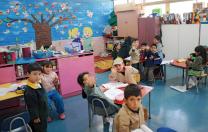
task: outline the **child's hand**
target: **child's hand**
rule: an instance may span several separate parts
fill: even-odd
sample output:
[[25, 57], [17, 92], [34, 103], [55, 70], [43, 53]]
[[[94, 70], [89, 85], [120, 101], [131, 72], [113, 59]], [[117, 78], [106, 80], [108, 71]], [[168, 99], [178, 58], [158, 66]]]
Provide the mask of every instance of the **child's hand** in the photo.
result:
[[111, 70], [111, 71], [114, 75], [117, 71], [115, 67], [112, 67]]
[[154, 59], [154, 57], [152, 56], [150, 56], [150, 59]]
[[34, 123], [40, 123], [40, 121], [41, 123], [40, 118], [36, 118], [35, 120], [34, 118]]
[[58, 78], [55, 78], [53, 82], [55, 86], [59, 84], [59, 82]]

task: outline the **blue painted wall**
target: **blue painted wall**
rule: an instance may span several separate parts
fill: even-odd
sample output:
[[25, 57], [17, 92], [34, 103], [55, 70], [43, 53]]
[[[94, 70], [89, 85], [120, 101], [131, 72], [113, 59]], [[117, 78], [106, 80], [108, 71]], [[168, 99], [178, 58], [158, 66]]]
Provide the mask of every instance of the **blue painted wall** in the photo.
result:
[[27, 43], [35, 40], [35, 32], [33, 28], [31, 23], [20, 21], [9, 23], [7, 17], [14, 18], [25, 18], [32, 19], [31, 14], [35, 14], [40, 19], [41, 12], [47, 20], [51, 16], [50, 12], [55, 12], [56, 16], [54, 21], [61, 17], [66, 19], [72, 16], [64, 9], [68, 8], [71, 14], [77, 18], [73, 19], [74, 20], [69, 19], [65, 21], [60, 25], [52, 26], [52, 40], [58, 40], [67, 39], [69, 30], [75, 27], [79, 28], [80, 36], [83, 37], [83, 27], [91, 27], [93, 31], [93, 37], [102, 36], [103, 31], [104, 27], [108, 24], [109, 15], [113, 9], [113, 0], [18, 0], [14, 1], [10, 0], [4, 0], [0, 2], [0, 46], [6, 45], [10, 45], [18, 43]]

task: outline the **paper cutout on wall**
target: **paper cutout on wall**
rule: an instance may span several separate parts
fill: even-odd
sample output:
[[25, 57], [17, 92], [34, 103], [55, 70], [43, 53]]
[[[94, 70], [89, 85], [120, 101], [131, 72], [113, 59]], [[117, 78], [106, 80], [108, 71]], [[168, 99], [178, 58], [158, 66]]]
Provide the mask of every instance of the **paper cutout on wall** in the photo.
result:
[[82, 41], [83, 47], [83, 49], [88, 52], [89, 51], [93, 50], [92, 46], [93, 46], [92, 40], [93, 32], [91, 28], [92, 27], [84, 27], [83, 32], [84, 36]]

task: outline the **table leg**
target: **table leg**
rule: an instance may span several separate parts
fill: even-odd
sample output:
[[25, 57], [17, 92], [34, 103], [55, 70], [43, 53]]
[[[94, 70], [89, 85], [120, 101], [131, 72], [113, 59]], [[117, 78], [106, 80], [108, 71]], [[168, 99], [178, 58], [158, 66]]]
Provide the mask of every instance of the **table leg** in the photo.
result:
[[183, 68], [182, 74], [182, 78], [184, 81], [184, 70]]
[[164, 82], [166, 82], [166, 64], [163, 65], [164, 69]]
[[151, 103], [150, 105], [151, 97], [151, 92], [149, 92], [149, 119], [151, 119], [151, 109], [150, 107]]

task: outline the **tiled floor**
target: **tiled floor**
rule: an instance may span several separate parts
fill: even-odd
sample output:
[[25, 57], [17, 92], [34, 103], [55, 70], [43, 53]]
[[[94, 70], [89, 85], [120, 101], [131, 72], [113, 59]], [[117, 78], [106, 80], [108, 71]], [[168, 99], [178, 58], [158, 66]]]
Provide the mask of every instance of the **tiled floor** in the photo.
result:
[[[167, 67], [167, 82], [165, 83], [162, 81], [156, 81], [154, 88], [151, 95], [151, 108], [152, 118], [146, 123], [150, 128], [155, 131], [160, 127], [169, 127], [178, 131], [179, 132], [208, 132], [208, 86], [200, 85], [199, 93], [197, 94], [195, 88], [188, 91], [184, 93], [179, 92], [168, 87], [171, 85], [181, 84], [182, 70], [171, 67]], [[95, 117], [93, 121], [93, 126], [91, 130], [89, 129], [88, 124], [88, 112], [87, 101], [83, 100], [81, 96], [78, 96], [70, 98], [64, 100], [67, 118], [63, 121], [55, 119], [52, 123], [49, 123], [48, 130], [50, 132], [90, 132], [88, 131], [97, 132], [102, 132], [102, 121], [100, 117]], [[108, 81], [108, 76], [109, 72], [101, 74], [97, 74], [97, 83], [100, 84], [104, 83]], [[148, 103], [148, 99], [146, 96], [143, 101], [146, 107]]]

